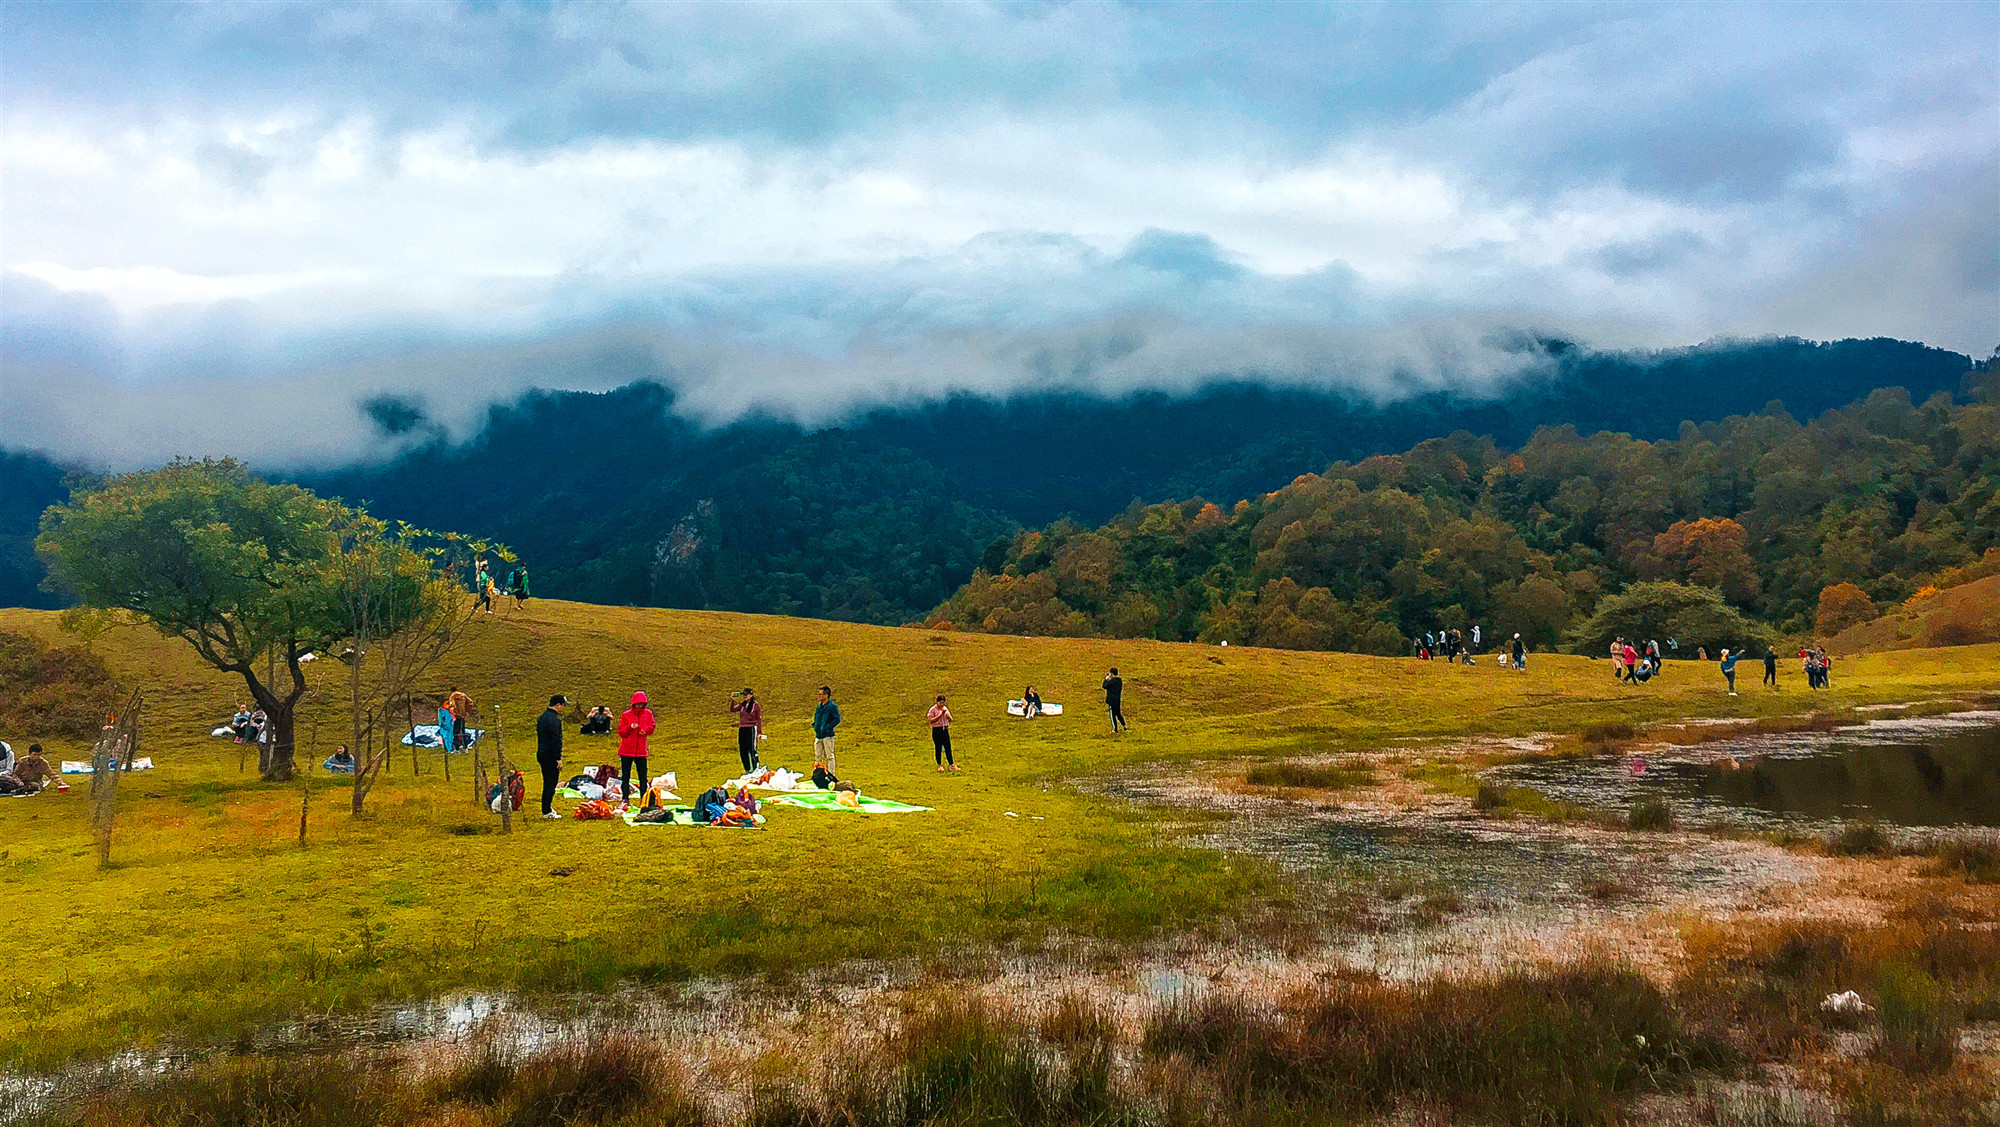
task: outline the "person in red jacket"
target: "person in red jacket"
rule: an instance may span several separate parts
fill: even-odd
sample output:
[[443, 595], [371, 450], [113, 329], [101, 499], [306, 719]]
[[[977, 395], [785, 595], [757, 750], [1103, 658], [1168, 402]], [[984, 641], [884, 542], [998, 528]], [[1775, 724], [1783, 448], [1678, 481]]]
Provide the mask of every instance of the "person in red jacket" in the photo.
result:
[[746, 688], [732, 695], [729, 704], [730, 711], [736, 716], [739, 752], [743, 770], [747, 774], [759, 766], [758, 741], [762, 736], [762, 711], [753, 689]]
[[1622, 650], [1622, 661], [1625, 673], [1625, 680], [1628, 686], [1638, 683], [1636, 677], [1636, 668], [1639, 658], [1638, 650], [1628, 641], [1624, 643]]
[[[620, 718], [617, 728], [620, 739], [619, 751], [622, 797], [640, 793], [646, 790], [650, 783], [647, 771], [648, 762], [648, 738], [655, 730], [656, 720], [644, 691], [635, 691], [632, 697], [632, 705]], [[630, 785], [630, 779], [635, 770], [640, 779], [635, 791]]]

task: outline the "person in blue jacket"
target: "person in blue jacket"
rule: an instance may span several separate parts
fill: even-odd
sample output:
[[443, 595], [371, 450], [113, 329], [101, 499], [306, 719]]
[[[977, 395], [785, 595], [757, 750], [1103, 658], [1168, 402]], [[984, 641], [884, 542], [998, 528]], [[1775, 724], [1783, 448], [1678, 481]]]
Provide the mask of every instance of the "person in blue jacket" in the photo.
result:
[[1735, 668], [1740, 655], [1734, 651], [1726, 648], [1721, 651], [1720, 668], [1728, 682], [1728, 695], [1738, 695], [1735, 685]]
[[837, 774], [835, 743], [835, 731], [841, 720], [841, 714], [837, 704], [833, 701], [830, 687], [823, 685], [818, 692], [818, 700], [812, 723], [815, 764], [824, 766], [829, 773]]

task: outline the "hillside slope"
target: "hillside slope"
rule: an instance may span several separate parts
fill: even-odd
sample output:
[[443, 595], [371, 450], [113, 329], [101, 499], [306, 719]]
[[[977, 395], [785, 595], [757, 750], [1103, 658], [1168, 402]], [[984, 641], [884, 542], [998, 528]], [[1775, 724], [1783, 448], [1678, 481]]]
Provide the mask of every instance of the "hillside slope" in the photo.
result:
[[2000, 642], [2000, 574], [1942, 590], [1934, 596], [1911, 607], [1900, 607], [1874, 620], [1848, 628], [1828, 643], [1829, 652], [1842, 654]]

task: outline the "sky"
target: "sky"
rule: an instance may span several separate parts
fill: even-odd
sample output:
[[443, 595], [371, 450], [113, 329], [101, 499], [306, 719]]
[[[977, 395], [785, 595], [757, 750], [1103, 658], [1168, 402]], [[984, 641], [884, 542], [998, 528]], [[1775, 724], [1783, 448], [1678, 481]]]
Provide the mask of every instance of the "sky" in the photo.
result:
[[114, 470], [207, 454], [300, 468], [388, 456], [397, 447], [361, 406], [390, 394], [463, 438], [492, 405], [532, 387], [602, 389], [651, 378], [676, 387], [681, 411], [717, 423], [754, 411], [813, 420], [955, 392], [1187, 390], [1223, 378], [1333, 387], [1384, 400], [1431, 388], [1495, 390], [1547, 363], [1533, 342], [1557, 336], [1601, 348], [1664, 347], [1764, 335], [1911, 338], [1984, 358], [2000, 343], [2000, 4], [656, 4], [0, 4], [0, 443]]

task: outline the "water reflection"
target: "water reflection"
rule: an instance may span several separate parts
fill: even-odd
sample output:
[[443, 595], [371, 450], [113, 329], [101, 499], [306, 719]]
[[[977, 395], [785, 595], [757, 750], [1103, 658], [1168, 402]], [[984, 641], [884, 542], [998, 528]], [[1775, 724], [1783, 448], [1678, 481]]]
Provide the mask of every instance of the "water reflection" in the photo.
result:
[[1740, 814], [1759, 819], [1834, 821], [1867, 818], [1904, 826], [2000, 826], [2000, 728], [1992, 714], [1966, 714], [1946, 720], [1881, 722], [1822, 735], [1754, 738], [1689, 750], [1687, 759], [1656, 759], [1636, 776], [1625, 759], [1531, 764], [1498, 772], [1507, 779], [1570, 801], [1617, 808], [1643, 797], [1656, 797], [1692, 816]]

